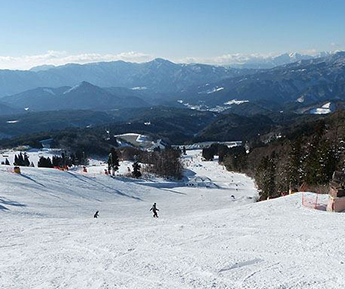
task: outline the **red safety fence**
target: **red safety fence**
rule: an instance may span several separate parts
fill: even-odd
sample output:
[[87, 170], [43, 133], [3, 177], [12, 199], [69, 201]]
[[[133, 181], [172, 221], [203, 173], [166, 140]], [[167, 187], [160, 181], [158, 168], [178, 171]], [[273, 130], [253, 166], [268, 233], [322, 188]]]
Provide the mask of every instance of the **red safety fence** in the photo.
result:
[[7, 172], [14, 173], [14, 168], [12, 167], [7, 167], [6, 170]]
[[328, 201], [328, 195], [314, 193], [308, 192], [303, 192], [302, 195], [302, 204], [303, 206], [319, 210], [326, 210]]

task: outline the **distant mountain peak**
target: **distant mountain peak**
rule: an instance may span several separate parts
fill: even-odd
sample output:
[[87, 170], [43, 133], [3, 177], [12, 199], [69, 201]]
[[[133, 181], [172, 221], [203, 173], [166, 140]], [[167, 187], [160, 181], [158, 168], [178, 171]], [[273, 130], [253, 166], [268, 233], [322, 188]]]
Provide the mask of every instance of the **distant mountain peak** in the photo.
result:
[[156, 58], [150, 62], [164, 63], [173, 63], [171, 61], [161, 58]]
[[43, 65], [39, 66], [33, 67], [29, 70], [35, 72], [44, 71], [57, 67], [53, 65]]
[[176, 64], [168, 60], [161, 58], [157, 58], [149, 62], [148, 63], [159, 66], [164, 65], [175, 66]]
[[79, 85], [79, 87], [95, 87], [95, 85], [91, 84], [91, 83], [86, 81], [82, 81]]
[[86, 81], [82, 81], [82, 82], [70, 88], [63, 93], [63, 94], [67, 94], [78, 90], [85, 90], [89, 91], [91, 89], [99, 89], [99, 87], [92, 84]]

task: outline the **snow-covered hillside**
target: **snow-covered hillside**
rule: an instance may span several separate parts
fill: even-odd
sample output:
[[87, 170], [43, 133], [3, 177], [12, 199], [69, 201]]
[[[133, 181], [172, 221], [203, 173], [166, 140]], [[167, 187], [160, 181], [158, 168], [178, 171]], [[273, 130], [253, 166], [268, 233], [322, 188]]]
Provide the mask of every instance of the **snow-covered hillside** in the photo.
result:
[[[345, 233], [341, 226], [345, 220], [345, 215], [311, 210], [301, 206], [301, 198], [299, 194], [265, 202], [254, 203], [257, 192], [252, 181], [243, 175], [228, 172], [215, 162], [201, 162], [200, 151], [190, 151], [184, 159], [188, 181], [170, 182], [158, 179], [136, 180], [120, 177], [112, 178], [103, 174], [104, 166], [99, 162], [93, 162], [87, 173], [77, 170], [64, 172], [52, 169], [22, 168], [22, 175], [13, 174], [6, 166], [0, 166], [0, 288], [204, 288], [345, 288], [345, 282], [341, 275], [345, 265]], [[153, 202], [157, 203], [159, 218], [154, 220], [149, 210]], [[197, 179], [207, 179], [211, 186], [207, 187], [198, 183]], [[98, 219], [92, 218], [97, 209], [101, 212]], [[124, 172], [130, 163], [125, 163], [121, 168]]]
[[328, 114], [334, 112], [336, 107], [334, 106], [336, 105], [331, 102], [329, 102], [325, 104], [318, 108], [314, 108], [310, 110], [310, 113], [313, 114]]

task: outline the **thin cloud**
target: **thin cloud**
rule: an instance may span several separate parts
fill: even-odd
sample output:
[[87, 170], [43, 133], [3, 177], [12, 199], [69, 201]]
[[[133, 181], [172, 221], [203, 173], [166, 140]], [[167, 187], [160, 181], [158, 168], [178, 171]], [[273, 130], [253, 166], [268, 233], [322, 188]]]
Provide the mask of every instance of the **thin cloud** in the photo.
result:
[[28, 55], [15, 57], [7, 56], [0, 56], [0, 69], [17, 69], [26, 70], [36, 66], [45, 65], [63, 65], [69, 63], [77, 63], [82, 64], [96, 62], [109, 61], [113, 61], [120, 60], [132, 62], [144, 62], [152, 60], [154, 58], [152, 56], [147, 54], [136, 52], [125, 52], [118, 54], [110, 54], [88, 53], [73, 55], [69, 54], [65, 51], [55, 51], [51, 50], [44, 54], [38, 55]]
[[[215, 65], [239, 65], [251, 63], [251, 64], [260, 63], [265, 61], [269, 61], [283, 54], [284, 53], [272, 53], [264, 54], [254, 53], [250, 54], [236, 53], [231, 54], [226, 54], [219, 56], [206, 58], [202, 58], [188, 57], [177, 60], [178, 63], [201, 63]], [[308, 50], [300, 51], [299, 54], [307, 56], [317, 57], [323, 55], [323, 53], [314, 49], [310, 49]], [[332, 51], [331, 54], [337, 51]]]
[[[117, 54], [102, 54], [96, 53], [70, 54], [65, 51], [57, 51], [51, 50], [44, 54], [36, 55], [30, 55], [14, 57], [8, 56], [0, 56], [0, 69], [17, 69], [26, 70], [36, 66], [47, 65], [63, 65], [69, 63], [74, 63], [83, 64], [97, 62], [104, 62], [121, 60], [129, 62], [135, 62], [140, 63], [149, 61], [155, 58], [153, 55], [137, 52], [125, 52]], [[198, 58], [196, 57], [187, 57], [180, 59], [173, 59], [171, 60], [177, 63], [199, 63], [215, 65], [241, 65], [251, 63], [251, 64], [260, 63], [266, 60], [268, 61], [280, 55], [279, 53], [273, 53], [263, 54], [255, 53], [249, 54], [237, 53], [229, 54], [231, 53], [213, 57]], [[315, 57], [321, 53], [315, 49], [310, 49], [308, 50], [300, 51], [300, 54], [312, 56]], [[338, 49], [329, 53], [333, 53], [341, 49]]]
[[274, 53], [266, 54], [257, 54], [259, 53], [249, 54], [235, 53], [233, 54], [226, 54], [219, 56], [207, 58], [197, 58], [189, 57], [182, 59], [181, 59], [177, 62], [184, 63], [202, 63], [216, 65], [226, 65], [237, 64], [239, 65], [245, 63], [249, 61], [256, 61], [263, 60], [278, 56], [280, 54], [272, 54]]

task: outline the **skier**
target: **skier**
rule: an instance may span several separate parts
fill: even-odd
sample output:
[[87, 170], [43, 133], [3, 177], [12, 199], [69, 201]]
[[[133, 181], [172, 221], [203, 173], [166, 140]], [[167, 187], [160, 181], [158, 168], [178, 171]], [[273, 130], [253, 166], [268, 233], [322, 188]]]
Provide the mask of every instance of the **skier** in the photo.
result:
[[158, 218], [158, 216], [157, 211], [159, 211], [159, 209], [157, 209], [156, 204], [155, 202], [150, 210], [151, 211], [153, 212], [153, 216], [154, 218]]
[[96, 211], [95, 215], [94, 213], [94, 218], [98, 218], [99, 214], [99, 211]]

